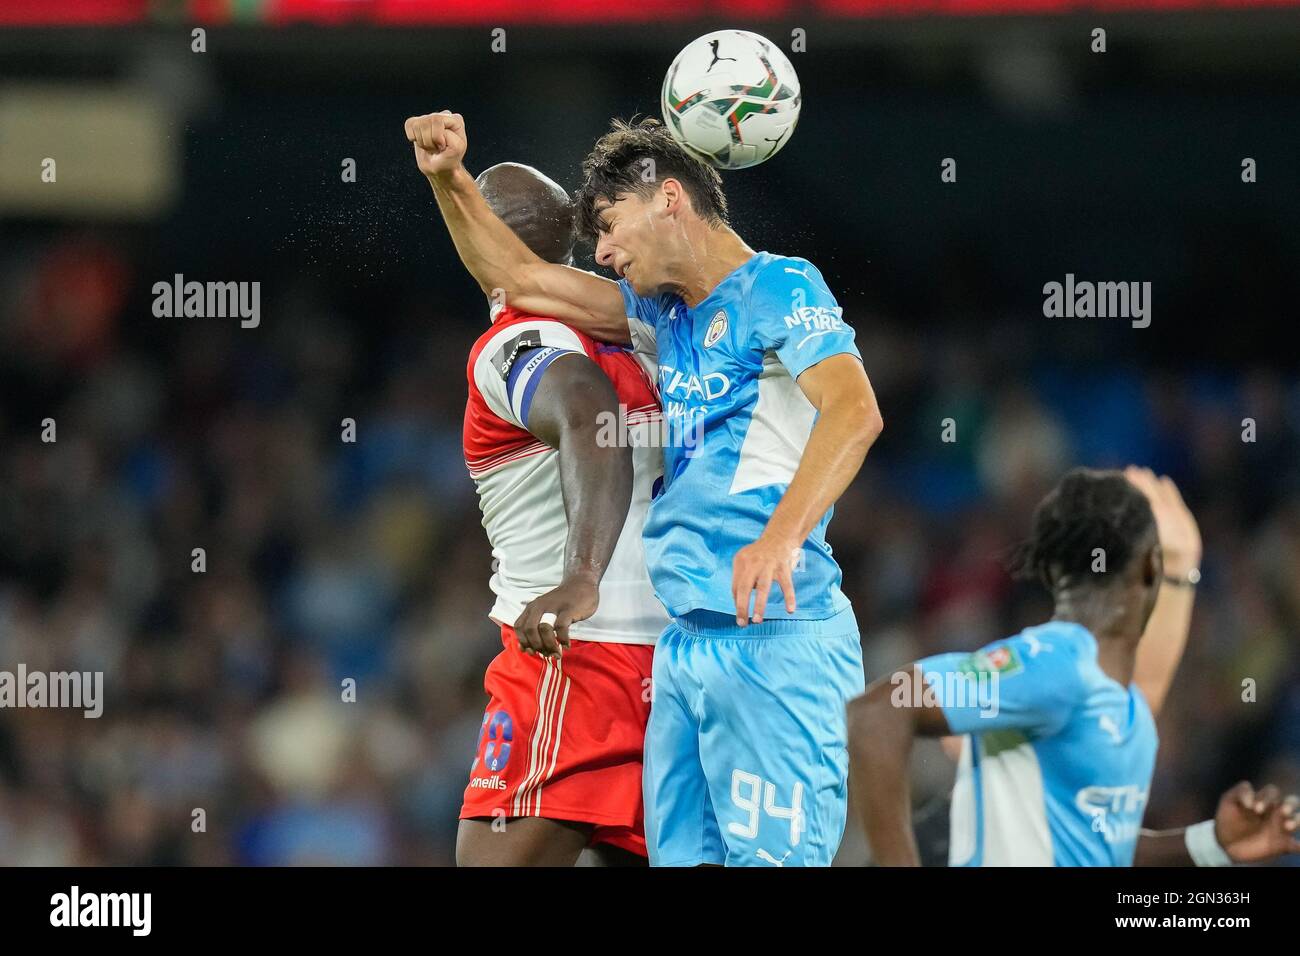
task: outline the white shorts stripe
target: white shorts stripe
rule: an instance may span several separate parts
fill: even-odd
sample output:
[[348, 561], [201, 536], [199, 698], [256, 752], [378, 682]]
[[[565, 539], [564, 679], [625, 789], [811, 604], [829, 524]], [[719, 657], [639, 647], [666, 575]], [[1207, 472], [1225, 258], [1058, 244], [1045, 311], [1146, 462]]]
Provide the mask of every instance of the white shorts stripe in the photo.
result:
[[539, 736], [541, 741], [540, 756], [537, 767], [522, 787], [522, 815], [537, 816], [540, 812], [540, 802], [539, 787], [553, 769], [552, 750], [559, 746], [556, 725], [559, 714], [560, 689], [561, 683], [568, 683], [562, 672], [562, 664], [548, 659], [545, 663], [555, 678], [550, 690], [545, 713], [539, 716]]
[[528, 770], [523, 781], [516, 791], [512, 804], [512, 816], [524, 815], [523, 798], [529, 783], [536, 773], [539, 761], [538, 757], [541, 747], [541, 734], [539, 730], [545, 712], [551, 684], [552, 672], [550, 668], [544, 668], [538, 686], [538, 698], [537, 719], [530, 744]]
[[553, 745], [560, 693], [563, 676], [561, 666], [553, 660], [547, 660], [547, 666], [553, 669], [555, 677], [548, 703], [548, 707], [545, 719], [545, 731], [542, 741], [538, 771], [529, 787], [529, 792], [525, 799], [525, 809], [531, 815], [538, 815], [540, 808], [537, 798], [538, 788], [546, 776], [548, 760]]
[[559, 665], [548, 659], [547, 666], [553, 670], [555, 678], [548, 701], [548, 707], [545, 715], [544, 732], [537, 771], [529, 785], [524, 801], [525, 813], [529, 815], [538, 815], [540, 807], [536, 799], [538, 787], [546, 775], [548, 760], [555, 735], [554, 730], [561, 685], [563, 677]]
[[523, 787], [522, 810], [523, 815], [533, 815], [532, 793], [537, 781], [545, 770], [549, 745], [551, 720], [559, 687], [559, 677], [551, 663], [548, 659], [544, 664], [544, 668], [548, 673], [546, 697], [543, 708], [539, 710], [536, 733], [538, 740], [536, 761], [529, 779]]
[[545, 781], [550, 779], [554, 772], [562, 739], [562, 726], [571, 682], [569, 678], [564, 677], [564, 692], [559, 708], [554, 744], [551, 753], [550, 764], [543, 779], [539, 781], [536, 791], [536, 812], [540, 816], [542, 797], [542, 792]]

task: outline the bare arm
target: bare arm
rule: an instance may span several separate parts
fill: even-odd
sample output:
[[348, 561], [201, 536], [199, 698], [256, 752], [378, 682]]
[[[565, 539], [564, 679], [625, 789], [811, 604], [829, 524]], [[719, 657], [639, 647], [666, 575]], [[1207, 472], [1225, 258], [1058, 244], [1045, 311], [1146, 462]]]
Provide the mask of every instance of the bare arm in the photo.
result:
[[[1284, 797], [1276, 786], [1268, 785], [1257, 791], [1248, 782], [1242, 781], [1221, 796], [1213, 823], [1213, 834], [1219, 850], [1233, 863], [1264, 862], [1285, 854], [1300, 853], [1300, 841], [1296, 837], [1300, 799], [1293, 795]], [[1137, 846], [1135, 866], [1162, 866], [1191, 865], [1194, 861], [1188, 847], [1187, 827], [1164, 831], [1142, 830]]]
[[1191, 866], [1193, 862], [1186, 846], [1185, 827], [1171, 830], [1161, 831], [1142, 830], [1138, 839], [1133, 866]]
[[446, 112], [409, 118], [405, 125], [407, 138], [413, 144], [417, 164], [430, 183], [440, 211], [463, 264], [489, 297], [502, 296], [507, 304], [522, 311], [559, 319], [600, 340], [628, 344], [630, 339], [622, 294], [615, 282], [575, 268], [545, 261], [536, 255], [491, 210], [463, 163], [467, 143], [462, 116]]
[[[1184, 652], [1189, 632], [1196, 588], [1165, 583], [1160, 587], [1156, 603], [1139, 644], [1133, 680], [1139, 686], [1153, 713], [1159, 714]], [[1130, 467], [1125, 472], [1127, 478], [1147, 496], [1155, 517], [1162, 551], [1165, 577], [1184, 581], [1192, 569], [1199, 569], [1202, 547], [1198, 526], [1173, 482], [1167, 477], [1157, 478], [1149, 469]]]
[[855, 793], [874, 864], [888, 866], [918, 866], [919, 858], [911, 820], [910, 756], [916, 736], [941, 737], [951, 733], [941, 708], [934, 706], [911, 706], [915, 699], [912, 686], [923, 678], [919, 667], [914, 664], [872, 684], [863, 695], [850, 703], [848, 710], [850, 765], [850, 785]]
[[840, 353], [827, 358], [804, 371], [797, 383], [819, 414], [795, 474], [758, 541], [739, 550], [733, 563], [733, 588], [738, 624], [744, 625], [749, 618], [750, 599], [756, 589], [752, 621], [761, 623], [772, 581], [779, 581], [788, 611], [796, 610], [791, 568], [792, 556], [857, 474], [867, 452], [881, 432], [883, 423], [873, 390], [858, 357]]
[[1133, 679], [1143, 693], [1153, 714], [1159, 715], [1185, 648], [1189, 632], [1195, 595], [1194, 589], [1163, 584], [1160, 589], [1157, 600], [1138, 647]]
[[[600, 441], [603, 420], [619, 413], [618, 398], [608, 378], [589, 358], [576, 352], [561, 356], [546, 370], [531, 403], [526, 424], [531, 433], [559, 451], [560, 480], [568, 526], [561, 585], [529, 603], [514, 625], [522, 648], [551, 657], [569, 645], [568, 625], [589, 617], [598, 609], [599, 585], [623, 529], [632, 495], [633, 466], [631, 449]], [[540, 622], [546, 612], [556, 616], [553, 627]], [[515, 361], [526, 361], [527, 352]]]

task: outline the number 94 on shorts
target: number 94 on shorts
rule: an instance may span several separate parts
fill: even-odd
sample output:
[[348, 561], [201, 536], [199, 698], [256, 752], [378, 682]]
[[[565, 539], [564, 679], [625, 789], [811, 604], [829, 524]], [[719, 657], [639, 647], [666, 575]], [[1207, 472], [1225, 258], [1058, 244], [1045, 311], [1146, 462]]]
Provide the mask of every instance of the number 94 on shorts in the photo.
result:
[[830, 866], [843, 834], [847, 809], [846, 704], [864, 688], [860, 642], [851, 609], [826, 621], [771, 620], [742, 629], [726, 625], [722, 615], [691, 615], [675, 620], [659, 639], [653, 665], [655, 692], [646, 739], [644, 774], [646, 836], [651, 865]]

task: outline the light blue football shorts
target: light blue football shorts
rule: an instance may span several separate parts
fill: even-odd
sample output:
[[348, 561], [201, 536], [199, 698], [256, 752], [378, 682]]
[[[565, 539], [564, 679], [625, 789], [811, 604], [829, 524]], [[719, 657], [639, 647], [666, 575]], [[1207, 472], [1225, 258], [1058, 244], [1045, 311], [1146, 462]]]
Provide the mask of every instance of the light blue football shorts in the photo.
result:
[[653, 702], [646, 734], [644, 767], [645, 829], [651, 865], [829, 866], [839, 846], [847, 816], [848, 770], [846, 704], [865, 690], [860, 638], [851, 606], [825, 620], [770, 620], [740, 628], [731, 615], [699, 610], [673, 620], [656, 644], [653, 666]]

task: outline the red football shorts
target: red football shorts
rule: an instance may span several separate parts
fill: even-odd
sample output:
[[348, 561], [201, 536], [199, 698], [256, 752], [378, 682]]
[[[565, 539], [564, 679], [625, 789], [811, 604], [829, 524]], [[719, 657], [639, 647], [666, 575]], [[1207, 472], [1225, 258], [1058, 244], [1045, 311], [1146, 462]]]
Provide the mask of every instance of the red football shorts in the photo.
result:
[[486, 708], [460, 818], [530, 816], [596, 825], [591, 844], [606, 843], [646, 856], [643, 824], [642, 769], [644, 738], [649, 712], [653, 646], [574, 640], [558, 661], [520, 652], [514, 629], [502, 626], [503, 649], [486, 670], [484, 686], [491, 700]]

